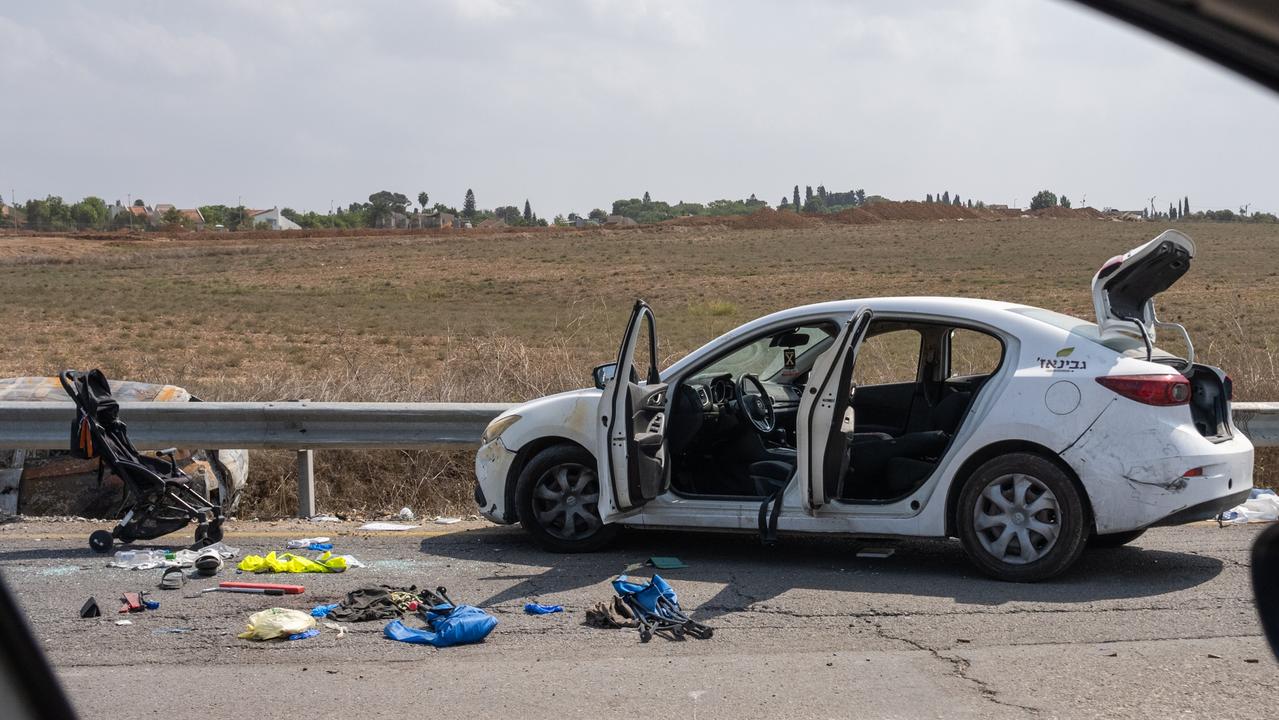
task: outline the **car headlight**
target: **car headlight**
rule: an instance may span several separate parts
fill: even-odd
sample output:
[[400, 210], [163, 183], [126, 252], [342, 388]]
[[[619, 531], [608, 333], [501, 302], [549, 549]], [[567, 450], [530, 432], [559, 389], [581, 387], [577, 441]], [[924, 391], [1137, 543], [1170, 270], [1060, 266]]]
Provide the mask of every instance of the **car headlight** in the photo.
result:
[[485, 445], [499, 438], [504, 431], [521, 418], [519, 414], [513, 414], [500, 417], [490, 422], [484, 431], [481, 437], [481, 445]]

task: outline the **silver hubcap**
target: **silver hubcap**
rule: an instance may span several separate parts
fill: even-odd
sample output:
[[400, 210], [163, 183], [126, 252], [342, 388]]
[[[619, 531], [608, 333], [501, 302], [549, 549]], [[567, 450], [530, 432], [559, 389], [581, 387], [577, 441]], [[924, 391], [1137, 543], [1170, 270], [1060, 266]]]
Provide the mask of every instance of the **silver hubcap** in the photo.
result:
[[560, 539], [569, 540], [581, 539], [592, 534], [602, 526], [597, 507], [599, 498], [598, 479], [593, 470], [579, 464], [572, 463], [555, 466], [546, 471], [539, 479], [534, 488], [532, 500], [533, 509], [541, 526], [550, 534]]
[[1008, 474], [995, 479], [984, 488], [973, 512], [974, 525], [977, 536], [985, 550], [1000, 561], [1018, 565], [1034, 562], [1049, 552], [1055, 544], [1060, 530], [1060, 517], [1057, 498], [1048, 487], [1035, 477], [1023, 474]]

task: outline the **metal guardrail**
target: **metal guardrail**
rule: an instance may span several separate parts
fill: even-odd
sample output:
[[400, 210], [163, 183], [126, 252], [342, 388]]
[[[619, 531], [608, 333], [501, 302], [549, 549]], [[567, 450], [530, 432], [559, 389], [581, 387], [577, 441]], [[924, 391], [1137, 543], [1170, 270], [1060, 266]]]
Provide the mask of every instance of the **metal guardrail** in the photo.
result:
[[[476, 443], [488, 422], [511, 405], [480, 403], [346, 403], [301, 401], [297, 402], [120, 402], [121, 418], [127, 423], [131, 440], [139, 449], [150, 450], [174, 447], [225, 449], [412, 449]], [[66, 449], [75, 410], [69, 402], [0, 402], [0, 449]]]
[[[217, 402], [181, 403], [143, 402], [121, 403], [121, 412], [129, 427], [130, 437], [141, 450], [174, 447], [217, 449], [289, 449], [298, 450], [299, 516], [314, 515], [313, 449], [416, 449], [477, 444], [487, 423], [512, 405], [496, 403], [345, 403], [300, 401], [296, 402]], [[63, 449], [68, 447], [74, 411], [70, 402], [0, 402], [0, 449]], [[1233, 406], [1235, 425], [1259, 447], [1279, 447], [1279, 402], [1235, 402]]]
[[[183, 403], [153, 402], [124, 402], [120, 405], [131, 439], [140, 450], [152, 450], [174, 447], [210, 449], [290, 449], [297, 450], [298, 516], [309, 517], [316, 513], [314, 485], [314, 449], [420, 449], [477, 444], [486, 424], [511, 405], [476, 403], [339, 403], [300, 401], [296, 402], [197, 402]], [[69, 402], [0, 402], [0, 449], [67, 449], [75, 407]]]

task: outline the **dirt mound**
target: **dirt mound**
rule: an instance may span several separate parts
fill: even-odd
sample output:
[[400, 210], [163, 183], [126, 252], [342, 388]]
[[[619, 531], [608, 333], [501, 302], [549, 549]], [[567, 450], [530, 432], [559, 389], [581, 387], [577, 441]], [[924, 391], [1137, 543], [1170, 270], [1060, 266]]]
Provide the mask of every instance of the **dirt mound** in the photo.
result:
[[737, 229], [778, 229], [809, 228], [818, 224], [818, 220], [810, 216], [806, 216], [790, 211], [780, 211], [766, 208], [747, 215], [741, 215], [732, 217], [727, 224], [731, 227]]
[[845, 210], [826, 216], [827, 220], [843, 224], [868, 224], [881, 222], [905, 220], [932, 220], [983, 219], [984, 215], [975, 210], [966, 207], [941, 203], [927, 203], [915, 201], [883, 201]]
[[1102, 213], [1091, 207], [1077, 208], [1068, 208], [1060, 206], [1051, 206], [1053, 207], [1043, 208], [1038, 210], [1030, 211], [1031, 215], [1042, 218], [1065, 219], [1099, 219], [1103, 217]]

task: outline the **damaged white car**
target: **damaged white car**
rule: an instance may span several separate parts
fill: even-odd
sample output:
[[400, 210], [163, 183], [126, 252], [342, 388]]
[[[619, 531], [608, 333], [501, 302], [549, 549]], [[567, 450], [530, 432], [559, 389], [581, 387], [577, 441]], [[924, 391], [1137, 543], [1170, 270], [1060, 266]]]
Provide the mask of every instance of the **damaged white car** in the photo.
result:
[[[615, 363], [595, 368], [596, 388], [544, 397], [504, 412], [487, 427], [477, 458], [476, 501], [485, 516], [498, 523], [520, 522], [541, 545], [556, 552], [599, 549], [621, 526], [758, 531], [769, 541], [778, 531], [866, 536], [958, 537], [971, 560], [988, 575], [1017, 582], [1049, 578], [1071, 567], [1088, 543], [1114, 545], [1132, 541], [1148, 527], [1207, 519], [1247, 498], [1252, 485], [1253, 446], [1231, 423], [1231, 379], [1218, 368], [1197, 363], [1185, 328], [1157, 320], [1152, 299], [1187, 272], [1196, 251], [1189, 237], [1172, 229], [1102, 266], [1092, 281], [1097, 323], [1029, 306], [987, 300], [929, 297], [876, 298], [822, 303], [777, 312], [734, 329], [664, 369], [658, 369], [653, 312], [637, 301]], [[1173, 336], [1185, 357], [1157, 348], [1156, 332]]]

